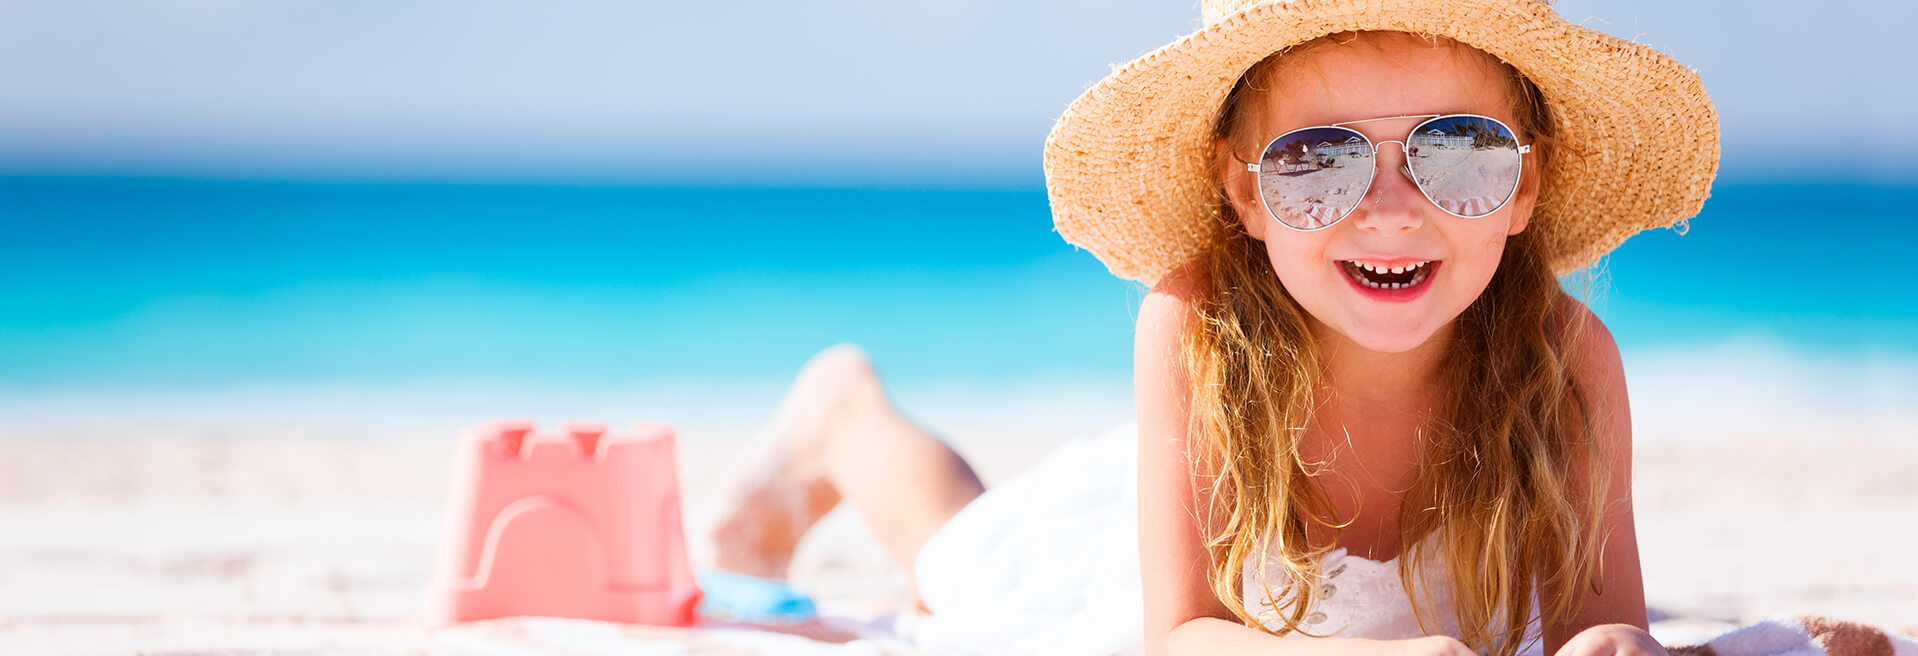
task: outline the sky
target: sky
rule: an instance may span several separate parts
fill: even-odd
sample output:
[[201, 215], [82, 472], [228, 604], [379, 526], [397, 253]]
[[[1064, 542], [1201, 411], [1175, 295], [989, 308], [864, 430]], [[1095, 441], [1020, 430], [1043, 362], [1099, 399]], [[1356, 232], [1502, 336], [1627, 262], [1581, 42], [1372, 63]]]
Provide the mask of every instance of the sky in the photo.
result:
[[[1075, 96], [1109, 70], [1199, 27], [1196, 3], [1076, 0], [927, 3], [857, 0], [812, 3], [447, 0], [280, 1], [0, 0], [0, 174], [66, 174], [255, 179], [811, 186], [1038, 187], [1040, 145], [1052, 121]], [[1918, 21], [1918, 4], [1899, 2], [1798, 3], [1563, 0], [1557, 9], [1572, 22], [1655, 46], [1698, 70], [1722, 115], [1726, 180], [1840, 179], [1906, 187], [1918, 177], [1918, 125], [1905, 118], [1918, 103], [1918, 42], [1899, 32]], [[1796, 156], [1832, 134], [1845, 135], [1845, 153], [1809, 171]]]

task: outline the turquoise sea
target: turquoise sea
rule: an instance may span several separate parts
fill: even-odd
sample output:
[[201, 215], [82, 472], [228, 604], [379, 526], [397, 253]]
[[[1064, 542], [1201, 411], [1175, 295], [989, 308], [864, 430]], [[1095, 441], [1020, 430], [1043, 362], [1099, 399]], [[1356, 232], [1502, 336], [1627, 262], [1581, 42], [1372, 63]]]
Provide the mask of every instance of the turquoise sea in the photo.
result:
[[[1144, 289], [1115, 278], [1053, 234], [1043, 190], [677, 188], [360, 184], [75, 177], [0, 177], [0, 385], [16, 388], [95, 386], [135, 387], [268, 382], [384, 383], [455, 380], [593, 383], [688, 378], [723, 380], [786, 375], [816, 349], [840, 341], [860, 342], [895, 379], [1001, 381], [1048, 377], [1125, 377], [1130, 371], [1131, 317]], [[1592, 301], [1627, 351], [1756, 340], [1798, 353], [1909, 360], [1918, 354], [1918, 301], [1901, 252], [1918, 240], [1918, 188], [1721, 183], [1685, 235], [1662, 229], [1634, 237], [1602, 266]]]

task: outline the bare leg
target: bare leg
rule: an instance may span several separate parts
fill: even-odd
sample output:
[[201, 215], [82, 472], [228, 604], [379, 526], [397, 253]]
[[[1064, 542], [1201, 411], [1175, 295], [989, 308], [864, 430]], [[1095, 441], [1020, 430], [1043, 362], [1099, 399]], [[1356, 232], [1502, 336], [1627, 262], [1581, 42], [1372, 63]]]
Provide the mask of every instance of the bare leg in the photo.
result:
[[984, 486], [961, 455], [896, 412], [862, 350], [843, 343], [816, 354], [802, 369], [729, 488], [727, 503], [711, 534], [718, 568], [764, 577], [785, 578], [795, 546], [806, 531], [841, 500], [851, 503], [889, 553], [910, 574], [919, 549], [944, 522], [984, 491]]

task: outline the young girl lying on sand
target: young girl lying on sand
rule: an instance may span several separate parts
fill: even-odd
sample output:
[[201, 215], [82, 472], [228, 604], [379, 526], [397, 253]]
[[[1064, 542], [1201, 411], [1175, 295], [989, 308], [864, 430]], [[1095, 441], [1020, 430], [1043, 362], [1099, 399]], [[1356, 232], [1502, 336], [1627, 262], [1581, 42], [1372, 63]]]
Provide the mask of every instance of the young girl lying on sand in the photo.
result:
[[[1557, 282], [1639, 231], [1692, 217], [1703, 204], [1718, 161], [1717, 118], [1694, 73], [1656, 51], [1569, 24], [1534, 0], [1206, 0], [1205, 28], [1115, 71], [1068, 108], [1046, 143], [1047, 182], [1058, 231], [1123, 277], [1152, 285], [1136, 319], [1136, 422], [1094, 442], [1078, 443], [988, 493], [961, 457], [896, 412], [857, 349], [833, 348], [807, 364], [787, 397], [732, 509], [713, 532], [719, 568], [781, 578], [793, 546], [812, 522], [841, 500], [852, 503], [914, 580], [932, 620], [948, 619], [936, 649], [988, 653], [1078, 653], [1367, 655], [1664, 654], [1647, 630], [1630, 492], [1631, 430], [1619, 353], [1605, 327]], [[1056, 531], [1096, 512], [1124, 520]], [[1124, 458], [1082, 466], [1117, 445]]]

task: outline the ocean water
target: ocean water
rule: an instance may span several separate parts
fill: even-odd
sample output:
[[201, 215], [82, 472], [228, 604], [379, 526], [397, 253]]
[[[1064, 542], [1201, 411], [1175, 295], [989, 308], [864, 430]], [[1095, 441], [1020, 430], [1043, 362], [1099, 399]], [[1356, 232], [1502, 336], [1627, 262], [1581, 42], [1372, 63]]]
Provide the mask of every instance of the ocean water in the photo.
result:
[[[438, 380], [597, 384], [666, 379], [760, 379], [786, 375], [819, 348], [845, 340], [865, 345], [888, 376], [912, 381], [1122, 378], [1129, 376], [1132, 316], [1144, 289], [1112, 277], [1091, 257], [1052, 234], [1043, 190], [984, 191], [335, 184], [112, 178], [0, 177], [0, 385], [18, 388], [93, 386], [135, 387], [287, 382], [383, 384]], [[1804, 357], [1911, 362], [1918, 353], [1918, 300], [1899, 252], [1918, 240], [1918, 188], [1722, 184], [1684, 235], [1662, 229], [1635, 236], [1599, 267], [1591, 300], [1628, 352], [1683, 352], [1733, 343]]]

